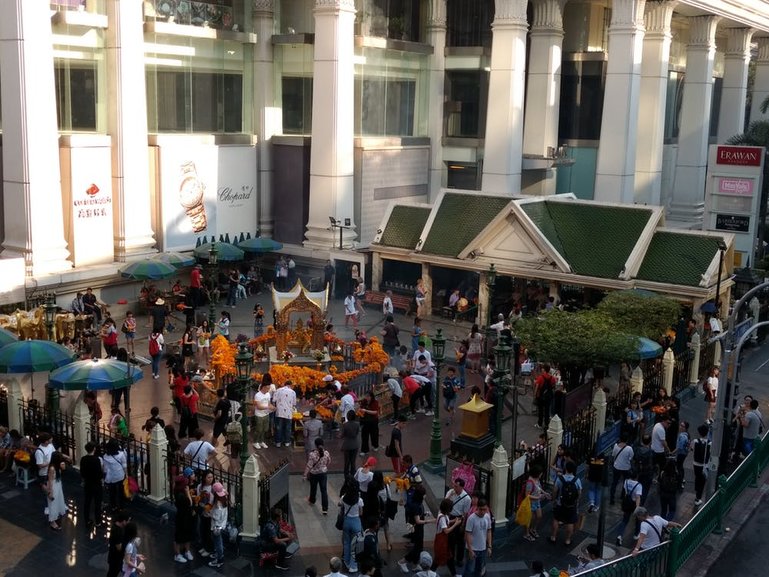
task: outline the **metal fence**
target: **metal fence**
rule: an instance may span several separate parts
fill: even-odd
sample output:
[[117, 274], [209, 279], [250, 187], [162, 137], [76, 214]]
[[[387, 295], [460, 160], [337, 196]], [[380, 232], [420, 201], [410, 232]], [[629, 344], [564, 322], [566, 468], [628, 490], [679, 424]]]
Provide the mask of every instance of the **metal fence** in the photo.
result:
[[563, 439], [562, 444], [569, 449], [572, 459], [577, 463], [582, 463], [587, 461], [592, 454], [595, 435], [595, 428], [596, 412], [595, 408], [591, 406], [580, 411], [570, 418], [564, 421], [563, 426]]
[[624, 421], [626, 417], [626, 410], [629, 406], [632, 395], [632, 389], [628, 386], [621, 386], [616, 394], [611, 396], [607, 399], [606, 420], [602, 428], [606, 430], [616, 423]]
[[643, 375], [643, 389], [642, 394], [644, 398], [655, 398], [659, 389], [664, 387], [663, 380], [662, 359], [659, 357], [654, 359], [648, 359], [641, 361], [640, 365]]
[[649, 549], [642, 551], [635, 557], [629, 556], [620, 558], [588, 571], [579, 573], [580, 576], [599, 577], [666, 577], [668, 569], [670, 552], [669, 541]]
[[151, 490], [150, 479], [149, 444], [131, 435], [130, 437], [114, 436], [106, 425], [99, 423], [92, 423], [89, 432], [89, 440], [97, 445], [97, 452], [101, 455], [106, 454], [107, 443], [111, 440], [115, 440], [126, 453], [128, 466], [128, 475], [136, 479], [140, 494], [149, 494]]
[[549, 489], [551, 485], [551, 479], [549, 473], [549, 464], [551, 463], [552, 447], [550, 443], [543, 447], [533, 447], [534, 450], [526, 451], [518, 448], [515, 453], [514, 460], [525, 459], [524, 473], [515, 478], [512, 477], [515, 467], [511, 466], [508, 479], [509, 479], [507, 510], [508, 519], [514, 510], [516, 511], [522, 496], [521, 492], [528, 478], [531, 467], [536, 464], [539, 465], [541, 471], [544, 473], [541, 478], [541, 482], [543, 489]]
[[690, 368], [693, 352], [687, 349], [676, 355], [674, 363], [672, 389], [671, 395], [674, 396], [689, 387], [689, 378]]
[[0, 426], [8, 427], [10, 423], [9, 422], [9, 418], [8, 395], [7, 390], [4, 386], [0, 386]]
[[74, 422], [73, 418], [59, 411], [53, 411], [46, 407], [40, 405], [38, 401], [34, 399], [28, 400], [24, 399], [19, 407], [20, 417], [24, 435], [34, 439], [42, 432], [50, 433], [53, 438], [53, 446], [60, 452], [72, 459], [75, 459], [75, 445]]
[[[490, 469], [486, 469], [473, 463], [473, 474], [475, 478], [475, 485], [470, 492], [473, 493], [479, 492], [490, 504], [491, 500], [491, 481], [493, 473]], [[455, 469], [459, 468], [463, 463], [462, 459], [452, 455], [446, 456], [446, 465], [444, 481], [444, 495], [450, 488]], [[501, 512], [494, 512], [497, 517], [501, 518]]]
[[260, 503], [259, 520], [260, 526], [268, 521], [270, 517], [270, 512], [273, 507], [278, 507], [286, 514], [289, 509], [289, 464], [288, 460], [283, 460], [277, 467], [263, 476], [259, 481]]

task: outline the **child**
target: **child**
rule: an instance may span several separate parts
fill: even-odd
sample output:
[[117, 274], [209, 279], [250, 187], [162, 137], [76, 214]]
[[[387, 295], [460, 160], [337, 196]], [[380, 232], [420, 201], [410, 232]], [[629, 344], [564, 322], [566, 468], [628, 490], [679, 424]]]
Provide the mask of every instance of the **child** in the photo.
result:
[[437, 577], [437, 573], [431, 569], [432, 564], [433, 562], [432, 558], [428, 552], [422, 551], [419, 557], [419, 565], [420, 571], [416, 572], [416, 577]]
[[134, 357], [134, 343], [136, 331], [136, 320], [131, 311], [128, 311], [121, 329], [125, 336], [126, 340], [126, 347], [130, 355]]

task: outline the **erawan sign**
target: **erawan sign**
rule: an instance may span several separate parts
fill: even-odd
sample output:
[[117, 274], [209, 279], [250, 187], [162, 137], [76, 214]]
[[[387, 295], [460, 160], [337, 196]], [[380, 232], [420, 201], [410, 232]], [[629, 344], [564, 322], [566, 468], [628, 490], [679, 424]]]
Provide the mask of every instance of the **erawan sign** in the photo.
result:
[[702, 229], [733, 233], [735, 237], [735, 267], [746, 266], [754, 253], [758, 227], [758, 214], [764, 153], [764, 147], [714, 145], [710, 147], [705, 200], [705, 215]]

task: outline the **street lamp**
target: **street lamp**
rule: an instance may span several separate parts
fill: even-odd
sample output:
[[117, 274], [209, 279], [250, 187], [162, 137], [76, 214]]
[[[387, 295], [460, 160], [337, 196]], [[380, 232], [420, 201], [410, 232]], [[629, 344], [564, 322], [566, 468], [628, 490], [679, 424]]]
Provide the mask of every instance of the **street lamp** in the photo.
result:
[[[246, 408], [247, 404], [247, 397], [251, 372], [253, 365], [253, 355], [249, 350], [246, 342], [241, 342], [238, 346], [238, 352], [235, 357], [235, 363], [238, 383], [241, 393], [241, 427], [242, 431], [240, 459], [240, 467], [241, 475], [245, 468], [246, 462], [249, 458], [248, 439], [248, 420]], [[242, 523], [242, 509], [243, 497], [241, 494], [238, 504], [238, 524]]]
[[[47, 331], [48, 340], [54, 341], [54, 328], [55, 318], [58, 308], [55, 302], [55, 294], [49, 292], [45, 297], [45, 302], [43, 306], [44, 312], [44, 320]], [[47, 386], [48, 407], [53, 411], [58, 411], [59, 407], [59, 391], [53, 387]]]
[[214, 326], [216, 322], [216, 314], [215, 310], [218, 302], [218, 251], [213, 241], [209, 250], [209, 257], [208, 261], [209, 269], [209, 314], [208, 318], [209, 326], [209, 331], [213, 331]]
[[507, 392], [510, 385], [504, 382], [509, 374], [512, 355], [512, 349], [508, 342], [507, 336], [502, 335], [493, 350], [496, 359], [494, 376], [496, 388], [497, 403], [496, 412], [495, 435], [495, 447], [500, 447], [502, 444], [501, 432], [502, 434], [502, 417], [504, 406], [504, 397]]
[[440, 396], [439, 392], [442, 385], [440, 378], [440, 370], [445, 358], [445, 350], [446, 340], [442, 333], [442, 329], [438, 328], [437, 333], [432, 340], [433, 347], [432, 358], [435, 364], [436, 376], [434, 390], [434, 412], [432, 424], [432, 429], [430, 445], [429, 467], [432, 472], [437, 472], [443, 469], [442, 458], [442, 436], [440, 420]]
[[727, 250], [727, 246], [723, 239], [719, 237], [717, 240], [717, 247], [719, 251], [719, 264], [717, 280], [716, 293], [715, 300], [716, 312], [716, 316], [720, 316], [720, 290], [724, 257], [725, 251]]
[[492, 263], [487, 273], [486, 283], [488, 291], [487, 315], [486, 330], [486, 356], [489, 356], [490, 343], [494, 340], [494, 331], [490, 328], [492, 323], [492, 306], [494, 295], [497, 272], [493, 263]]

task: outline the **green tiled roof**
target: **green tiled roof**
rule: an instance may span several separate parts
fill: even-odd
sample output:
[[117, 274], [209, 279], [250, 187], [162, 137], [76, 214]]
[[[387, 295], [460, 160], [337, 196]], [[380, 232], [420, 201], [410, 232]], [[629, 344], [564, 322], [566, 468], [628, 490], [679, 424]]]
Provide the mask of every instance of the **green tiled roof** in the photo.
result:
[[718, 237], [679, 233], [667, 231], [656, 231], [653, 237], [638, 273], [637, 278], [643, 280], [687, 286], [699, 286], [701, 275], [705, 274], [718, 250]]
[[423, 252], [446, 256], [456, 257], [467, 245], [474, 238], [490, 223], [511, 200], [511, 198], [476, 194], [446, 193], [437, 211], [435, 218], [422, 248]]
[[628, 258], [653, 212], [647, 209], [611, 206], [601, 206], [590, 203], [541, 201], [543, 202], [523, 203], [521, 207], [557, 251], [570, 265], [576, 274], [605, 278], [618, 278]]
[[421, 207], [401, 205], [395, 205], [392, 211], [380, 240], [380, 244], [392, 247], [408, 249], [414, 249], [420, 237], [422, 231], [432, 210], [428, 207]]

